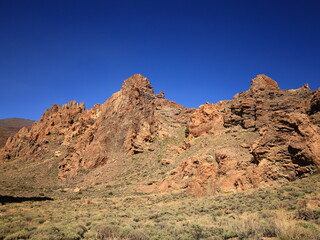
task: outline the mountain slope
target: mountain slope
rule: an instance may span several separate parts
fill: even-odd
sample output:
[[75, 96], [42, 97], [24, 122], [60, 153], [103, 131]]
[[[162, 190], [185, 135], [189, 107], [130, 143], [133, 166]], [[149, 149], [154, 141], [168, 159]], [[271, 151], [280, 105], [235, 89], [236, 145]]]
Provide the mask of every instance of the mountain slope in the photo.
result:
[[[23, 128], [14, 137], [10, 138], [0, 153], [0, 161], [11, 166], [4, 174], [17, 177], [25, 184], [32, 184], [73, 184], [86, 187], [101, 182], [117, 181], [122, 187], [123, 194], [161, 192], [182, 190], [194, 195], [210, 195], [223, 191], [238, 191], [290, 181], [309, 175], [318, 170], [320, 166], [320, 115], [319, 111], [320, 97], [319, 90], [311, 91], [307, 85], [295, 90], [281, 90], [275, 81], [264, 75], [259, 75], [252, 80], [250, 90], [237, 94], [234, 99], [213, 104], [208, 103], [196, 109], [188, 109], [164, 98], [164, 93], [155, 94], [149, 80], [138, 73], [125, 80], [120, 91], [114, 94], [103, 104], [98, 104], [88, 111], [82, 103], [71, 102], [62, 106], [54, 105], [44, 113], [40, 121], [34, 124], [30, 130]], [[51, 182], [43, 181], [44, 176], [50, 176]]]
[[18, 118], [9, 118], [7, 119], [0, 119], [0, 148], [4, 146], [8, 138], [16, 133], [23, 127], [28, 127], [30, 128], [34, 122], [34, 121], [26, 119]]

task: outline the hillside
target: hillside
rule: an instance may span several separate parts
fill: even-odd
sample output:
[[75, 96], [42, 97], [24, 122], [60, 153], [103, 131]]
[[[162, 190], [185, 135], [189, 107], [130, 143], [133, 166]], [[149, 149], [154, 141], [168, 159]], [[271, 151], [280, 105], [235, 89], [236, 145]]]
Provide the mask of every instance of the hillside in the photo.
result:
[[[5, 205], [0, 205], [0, 239], [42, 239], [53, 240], [57, 239], [66, 240], [92, 239], [103, 240], [174, 240], [178, 239], [185, 240], [225, 240], [229, 239], [236, 240], [318, 240], [320, 235], [320, 174], [315, 174], [310, 177], [272, 187], [267, 187], [238, 193], [224, 192], [217, 195], [206, 197], [193, 197], [183, 191], [175, 191], [170, 193], [154, 194], [138, 194], [128, 195], [123, 193], [126, 182], [113, 181], [96, 185], [86, 188], [54, 188], [20, 185], [0, 190], [0, 200]], [[15, 194], [15, 198], [9, 197]]]
[[10, 136], [12, 136], [18, 132], [22, 127], [26, 127], [30, 128], [34, 122], [34, 121], [26, 119], [18, 118], [9, 118], [7, 119], [0, 119], [0, 148], [4, 146], [7, 140]]
[[251, 81], [250, 89], [235, 95], [233, 99], [214, 103], [207, 103], [196, 109], [189, 109], [165, 98], [165, 93], [155, 94], [149, 80], [139, 73], [125, 80], [120, 91], [112, 95], [105, 103], [96, 105], [91, 109], [86, 109], [85, 104], [72, 101], [62, 106], [54, 104], [31, 128], [23, 128], [6, 142], [5, 146], [0, 150], [0, 202], [5, 205], [0, 208], [0, 239], [128, 239], [132, 240], [151, 239], [274, 239], [318, 240], [320, 235], [319, 221], [320, 213], [319, 177], [320, 157], [320, 90], [312, 91], [305, 85], [298, 89], [282, 90], [275, 81], [264, 75], [259, 75]]
[[231, 100], [222, 101], [215, 104], [207, 103], [196, 109], [188, 109], [163, 97], [165, 93], [155, 94], [149, 80], [139, 73], [125, 80], [120, 91], [114, 94], [103, 104], [98, 104], [88, 111], [83, 103], [79, 104], [73, 101], [62, 106], [54, 104], [31, 129], [23, 128], [12, 138], [0, 152], [0, 162], [19, 165], [15, 171], [6, 173], [33, 184], [48, 184], [49, 179], [44, 180], [42, 176], [51, 176], [51, 184], [72, 184], [85, 187], [98, 183], [121, 178], [128, 181], [132, 192], [148, 193], [164, 192], [182, 189], [193, 195], [210, 195], [224, 191], [238, 191], [292, 181], [309, 175], [318, 170], [320, 165], [320, 91], [311, 91], [307, 85], [291, 90], [281, 90], [275, 81], [264, 75], [259, 75], [252, 80], [249, 90], [238, 94]]

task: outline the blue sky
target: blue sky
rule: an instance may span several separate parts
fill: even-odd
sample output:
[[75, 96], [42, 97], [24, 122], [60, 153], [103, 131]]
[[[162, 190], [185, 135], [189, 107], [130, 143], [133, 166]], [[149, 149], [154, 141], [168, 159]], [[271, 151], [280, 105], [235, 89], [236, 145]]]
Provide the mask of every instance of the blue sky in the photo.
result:
[[320, 1], [307, 0], [303, 1], [267, 1], [227, 0], [221, 1], [209, 0], [86, 0], [57, 0], [53, 1], [33, 0], [0, 0], [0, 118], [19, 117], [38, 120], [44, 111], [54, 103], [63, 104], [73, 100], [85, 103], [88, 109], [96, 103], [102, 103], [121, 87], [123, 80], [136, 73], [140, 73], [149, 78], [156, 92], [163, 90], [167, 98], [188, 107], [197, 107], [206, 102], [216, 102], [220, 100], [230, 99], [237, 93], [248, 89], [252, 78], [261, 73], [265, 74], [276, 80], [282, 89], [300, 88], [306, 82], [314, 90], [320, 87]]

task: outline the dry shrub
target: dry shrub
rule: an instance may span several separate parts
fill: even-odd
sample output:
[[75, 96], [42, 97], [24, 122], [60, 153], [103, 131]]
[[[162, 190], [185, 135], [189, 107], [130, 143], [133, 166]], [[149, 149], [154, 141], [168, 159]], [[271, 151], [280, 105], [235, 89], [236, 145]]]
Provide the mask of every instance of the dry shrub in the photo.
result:
[[272, 232], [272, 227], [266, 226], [269, 224], [264, 224], [263, 225], [262, 220], [258, 214], [249, 214], [247, 213], [242, 215], [231, 224], [232, 228], [237, 234], [239, 238], [250, 238], [257, 239], [263, 236], [273, 237], [276, 234]]
[[225, 238], [237, 237], [241, 239], [259, 239], [262, 237], [272, 237], [276, 236], [274, 230], [273, 226], [267, 221], [263, 219], [256, 213], [246, 213], [239, 216], [230, 215], [230, 216], [223, 217], [218, 220], [218, 224], [223, 230], [223, 234]]
[[315, 240], [319, 239], [319, 235], [320, 233], [315, 226], [310, 223], [299, 221], [295, 219], [293, 214], [291, 213], [286, 212], [282, 211], [277, 211], [276, 214], [274, 221], [276, 233], [279, 238], [283, 240]]
[[106, 238], [109, 240], [129, 240], [126, 238], [121, 237], [117, 236], [119, 237], [112, 237]]
[[97, 230], [97, 232], [96, 239], [100, 240], [104, 240], [117, 239], [119, 236], [119, 232], [118, 228], [114, 227], [115, 226], [111, 226], [105, 225], [107, 226], [99, 226]]
[[289, 212], [282, 210], [273, 212], [273, 215], [268, 214], [266, 215], [260, 215], [257, 213], [251, 213], [253, 214], [246, 213], [242, 215], [238, 216], [233, 215], [221, 217], [218, 221], [218, 224], [223, 231], [223, 238], [229, 238], [236, 237], [240, 239], [260, 239], [264, 237], [277, 237], [282, 240], [320, 240], [320, 228], [315, 224], [311, 222], [303, 221], [296, 219], [294, 212]]
[[129, 233], [125, 234], [123, 233], [121, 234], [118, 227], [107, 225], [102, 225], [98, 227], [97, 232], [96, 239], [103, 240], [148, 240], [149, 238], [145, 233], [139, 230], [135, 230]]
[[149, 239], [147, 235], [143, 232], [139, 230], [137, 230], [130, 232], [126, 237], [130, 240], [147, 240]]
[[9, 240], [24, 239], [29, 239], [29, 238], [31, 234], [29, 231], [25, 230], [21, 230], [21, 231], [11, 234], [5, 237], [4, 240]]
[[313, 209], [305, 208], [300, 208], [302, 209], [298, 209], [296, 213], [296, 217], [299, 219], [308, 221], [313, 220], [318, 220], [320, 217], [320, 208]]

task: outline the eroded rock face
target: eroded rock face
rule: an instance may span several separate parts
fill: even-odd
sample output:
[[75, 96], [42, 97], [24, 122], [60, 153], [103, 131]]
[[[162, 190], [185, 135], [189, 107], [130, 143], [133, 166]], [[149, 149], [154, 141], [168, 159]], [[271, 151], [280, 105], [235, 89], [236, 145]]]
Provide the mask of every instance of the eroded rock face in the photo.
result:
[[88, 114], [83, 103], [79, 104], [74, 101], [62, 106], [54, 104], [51, 108], [45, 111], [39, 122], [34, 123], [31, 129], [23, 128], [14, 136], [9, 138], [5, 146], [1, 151], [1, 159], [2, 161], [17, 157], [34, 159], [35, 160], [54, 148], [57, 148], [64, 143], [68, 144], [68, 139], [83, 133], [90, 124], [92, 120]]
[[[119, 160], [127, 155], [141, 153], [147, 150], [149, 145], [153, 142], [154, 137], [164, 137], [170, 135], [173, 129], [180, 126], [185, 123], [188, 118], [189, 113], [184, 107], [173, 102], [162, 98], [164, 94], [155, 95], [148, 79], [139, 74], [137, 74], [125, 80], [121, 90], [113, 95], [102, 105], [100, 114], [93, 126], [92, 130], [86, 132], [73, 149], [63, 160], [60, 165], [60, 177], [63, 178], [76, 174], [79, 168], [84, 168], [86, 169], [95, 168], [108, 162]], [[173, 124], [162, 124], [169, 121]]]
[[253, 92], [255, 92], [267, 90], [279, 90], [279, 88], [277, 82], [273, 80], [269, 77], [263, 74], [261, 74], [256, 77], [257, 78], [252, 79], [251, 84], [250, 90]]
[[[129, 154], [134, 154], [144, 152], [155, 137], [171, 136], [173, 129], [179, 127], [187, 122], [192, 111], [186, 109], [182, 106], [163, 98], [164, 92], [156, 95], [148, 79], [139, 73], [125, 80], [120, 91], [114, 94], [103, 104], [94, 106], [91, 110], [85, 110], [84, 105], [71, 102], [62, 106], [54, 105], [44, 113], [40, 121], [34, 125], [30, 131], [23, 129], [15, 136], [8, 141], [2, 152], [2, 161], [18, 157], [29, 159], [36, 159], [53, 156], [55, 151], [61, 151], [61, 160], [59, 166], [59, 177], [64, 178], [76, 175], [80, 169], [89, 169], [98, 167], [110, 161], [118, 160]], [[166, 122], [171, 122], [170, 126]]]
[[194, 138], [205, 135], [209, 133], [215, 134], [219, 134], [224, 127], [223, 124], [223, 116], [224, 106], [221, 104], [211, 104], [207, 103], [204, 105], [202, 105], [192, 114], [187, 126], [188, 128], [188, 134], [190, 138]]
[[259, 75], [254, 79], [252, 80], [250, 89], [247, 91], [236, 95], [232, 101], [230, 109], [231, 113], [224, 116], [225, 121], [224, 122], [225, 127], [230, 127], [236, 125], [240, 125], [244, 128], [254, 131], [260, 129], [271, 121], [272, 113], [280, 111], [286, 113], [294, 112], [301, 113], [307, 113], [310, 107], [310, 99], [312, 95], [312, 92], [307, 85], [295, 90], [283, 90], [279, 89], [277, 83], [264, 75]]
[[[194, 195], [208, 195], [223, 191], [239, 191], [291, 180], [308, 175], [320, 168], [320, 94], [320, 90], [311, 91], [307, 85], [295, 90], [281, 90], [275, 81], [264, 75], [259, 75], [253, 79], [249, 90], [238, 94], [231, 100], [219, 102], [215, 104], [206, 103], [197, 109], [188, 109], [174, 102], [164, 99], [164, 93], [155, 94], [149, 80], [138, 73], [125, 80], [120, 91], [112, 95], [105, 103], [95, 105], [91, 110], [86, 110], [84, 104], [72, 102], [62, 106], [54, 105], [44, 113], [40, 121], [34, 124], [30, 130], [24, 128], [8, 140], [5, 147], [0, 150], [0, 162], [16, 158], [27, 161], [43, 161], [54, 158], [59, 160], [59, 177], [63, 179], [75, 176], [83, 169], [94, 169], [104, 165], [111, 168], [125, 159], [129, 155], [144, 153], [149, 156], [158, 157], [147, 153], [154, 151], [150, 147], [156, 139], [160, 142], [166, 139], [175, 139], [173, 144], [166, 146], [161, 153], [160, 166], [171, 169], [162, 180], [151, 184], [140, 184], [137, 190], [141, 192], [185, 190]], [[145, 157], [144, 162], [158, 161], [156, 159]]]
[[[277, 182], [290, 181], [309, 174], [319, 169], [320, 142], [319, 119], [319, 90], [312, 92], [307, 85], [295, 90], [281, 90], [275, 81], [264, 75], [259, 75], [251, 81], [251, 86], [248, 91], [238, 94], [230, 101], [223, 101], [216, 104], [208, 104], [200, 106], [192, 115], [188, 124], [189, 132], [189, 140], [202, 136], [209, 135], [216, 139], [219, 145], [204, 147], [208, 148], [213, 147], [215, 154], [208, 155], [205, 150], [198, 150], [195, 154], [184, 161], [176, 168], [168, 173], [168, 177], [153, 187], [159, 191], [168, 191], [180, 189], [185, 189], [190, 193], [196, 195], [206, 195], [221, 191], [237, 191], [272, 184]], [[233, 143], [229, 142], [222, 148], [223, 142], [228, 142], [228, 132], [235, 132], [230, 135], [241, 140], [241, 132], [260, 132], [260, 137], [253, 135], [243, 142]]]
[[320, 125], [320, 87], [318, 90], [314, 91], [314, 92], [311, 99], [310, 103], [310, 107], [309, 116], [310, 117], [313, 124]]
[[259, 165], [263, 161], [268, 164], [278, 167], [274, 168], [274, 179], [283, 176], [291, 180], [314, 171], [320, 167], [320, 128], [312, 123], [306, 114], [296, 113], [285, 114], [283, 113], [278, 113], [274, 115], [268, 127], [261, 129], [261, 137], [251, 146], [251, 152], [254, 158], [253, 161]]
[[87, 131], [74, 148], [63, 160], [60, 165], [60, 177], [66, 177], [73, 174], [74, 169], [85, 168], [94, 168], [114, 159], [122, 155], [143, 152], [145, 147], [150, 143], [155, 132], [154, 105], [155, 96], [149, 81], [141, 75], [134, 75], [124, 81], [122, 88], [120, 91], [112, 95], [101, 107], [100, 115], [95, 122], [92, 131]]

